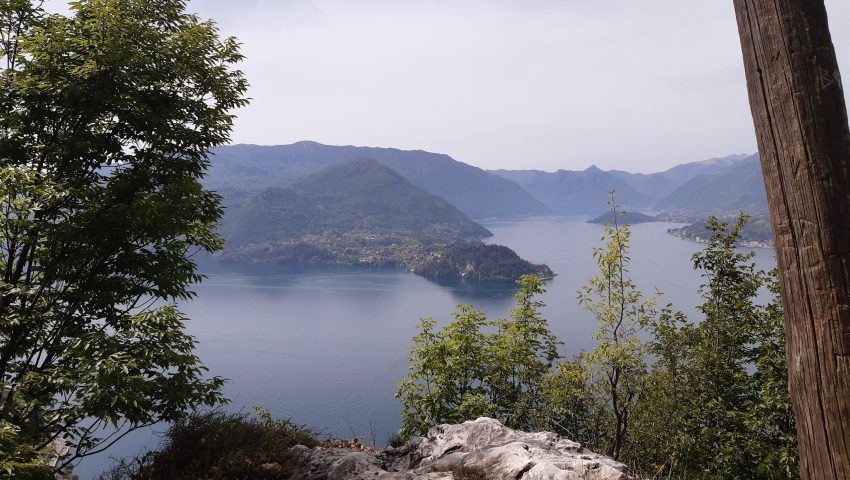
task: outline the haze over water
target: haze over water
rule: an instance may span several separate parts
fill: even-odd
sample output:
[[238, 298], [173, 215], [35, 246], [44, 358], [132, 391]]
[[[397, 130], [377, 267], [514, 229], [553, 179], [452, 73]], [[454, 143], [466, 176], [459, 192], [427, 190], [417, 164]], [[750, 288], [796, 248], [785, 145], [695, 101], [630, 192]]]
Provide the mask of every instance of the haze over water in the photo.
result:
[[[180, 307], [189, 316], [188, 329], [199, 341], [197, 353], [212, 373], [230, 379], [224, 393], [233, 401], [227, 409], [249, 411], [254, 404], [270, 409], [274, 416], [305, 424], [325, 434], [347, 438], [355, 436], [366, 442], [384, 443], [401, 425], [399, 401], [393, 397], [395, 383], [406, 374], [408, 351], [418, 318], [430, 316], [445, 324], [458, 303], [472, 303], [493, 318], [509, 315], [515, 286], [502, 283], [439, 283], [399, 271], [351, 269], [301, 269], [268, 265], [232, 266], [202, 265], [209, 279], [197, 287], [198, 297]], [[561, 351], [568, 356], [592, 345], [591, 335], [596, 326], [594, 319], [577, 305], [576, 292], [596, 270], [591, 248], [599, 246], [602, 226], [584, 223], [583, 219], [549, 217], [484, 224], [495, 234], [488, 242], [506, 245], [530, 261], [546, 263], [558, 274], [547, 286], [545, 315], [553, 331], [564, 344]], [[661, 300], [693, 316], [699, 300], [700, 273], [692, 269], [691, 255], [703, 246], [668, 235], [665, 231], [674, 224], [648, 223], [633, 226], [631, 278], [648, 294], [656, 288], [665, 293]], [[109, 464], [108, 458], [138, 454], [141, 444], [155, 446], [158, 438], [149, 431], [133, 434], [104, 454], [86, 460], [75, 472], [83, 479], [93, 478]], [[773, 250], [756, 250], [756, 264], [768, 270], [775, 265]]]

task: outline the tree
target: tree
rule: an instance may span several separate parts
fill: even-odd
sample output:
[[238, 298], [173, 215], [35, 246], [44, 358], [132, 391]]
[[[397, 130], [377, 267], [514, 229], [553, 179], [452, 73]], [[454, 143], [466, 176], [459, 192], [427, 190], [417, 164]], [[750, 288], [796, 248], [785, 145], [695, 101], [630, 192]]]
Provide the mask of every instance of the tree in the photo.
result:
[[824, 480], [850, 478], [850, 312], [850, 238], [846, 230], [850, 217], [850, 131], [841, 80], [823, 0], [734, 0], [749, 94], [776, 243], [778, 268], [785, 313], [790, 388], [797, 420], [802, 478]]
[[752, 363], [755, 368], [753, 375], [753, 383], [756, 399], [749, 408], [750, 412], [747, 421], [751, 440], [759, 462], [759, 473], [762, 478], [784, 479], [791, 480], [799, 478], [799, 460], [795, 417], [788, 388], [788, 372], [784, 323], [784, 312], [779, 295], [779, 285], [776, 270], [767, 275], [768, 286], [773, 297], [772, 301], [759, 313], [753, 333]]
[[440, 330], [432, 319], [421, 319], [411, 350], [408, 375], [397, 383], [396, 397], [402, 399], [402, 437], [425, 434], [430, 427], [444, 423], [456, 423], [486, 415], [496, 418], [512, 428], [533, 429], [546, 428], [543, 386], [557, 356], [557, 342], [540, 313], [543, 303], [535, 300], [535, 296], [545, 292], [541, 280], [534, 276], [524, 275], [518, 282], [521, 288], [516, 294], [517, 308], [512, 310], [511, 319], [488, 322], [483, 312], [468, 305], [459, 305], [459, 311], [452, 314], [454, 320]]
[[545, 292], [544, 284], [538, 277], [524, 274], [517, 283], [522, 287], [515, 297], [518, 306], [511, 311], [511, 318], [497, 320], [492, 324], [498, 331], [492, 338], [491, 353], [492, 367], [488, 373], [487, 383], [490, 388], [490, 395], [497, 410], [494, 415], [509, 427], [539, 430], [547, 428], [548, 418], [545, 407], [544, 384], [559, 356], [557, 349], [560, 343], [550, 331], [546, 320], [541, 316], [541, 310], [545, 305], [534, 297]]
[[733, 226], [711, 217], [706, 224], [709, 235], [708, 245], [693, 257], [694, 267], [702, 273], [705, 282], [699, 290], [704, 301], [698, 308], [702, 316], [698, 322], [691, 322], [680, 313], [672, 313], [668, 306], [650, 326], [649, 350], [654, 358], [640, 401], [636, 406], [628, 458], [653, 476], [710, 479], [797, 479], [794, 425], [785, 373], [784, 336], [781, 329], [782, 311], [776, 298], [766, 307], [755, 303], [766, 286], [776, 283], [773, 276], [757, 269], [753, 262], [754, 253], [738, 250], [741, 231], [748, 218], [743, 214]]
[[707, 247], [693, 256], [694, 268], [701, 271], [706, 283], [699, 289], [704, 302], [697, 308], [704, 315], [700, 323], [684, 327], [693, 341], [687, 354], [686, 381], [691, 390], [687, 400], [687, 433], [691, 440], [687, 455], [710, 478], [756, 478], [755, 469], [759, 462], [754, 451], [744, 444], [751, 434], [747, 427], [747, 407], [758, 400], [747, 368], [751, 365], [751, 347], [755, 342], [754, 334], [761, 310], [754, 302], [766, 279], [763, 272], [757, 270], [752, 261], [754, 252], [741, 252], [736, 249], [742, 228], [749, 219], [742, 215], [732, 228], [712, 217], [705, 223], [710, 236]]
[[656, 298], [646, 298], [629, 277], [629, 251], [630, 229], [628, 225], [618, 225], [618, 217], [622, 214], [616, 206], [614, 192], [610, 192], [610, 204], [614, 222], [605, 224], [602, 237], [603, 247], [594, 249], [593, 253], [599, 269], [598, 275], [589, 279], [588, 284], [579, 291], [579, 303], [597, 319], [599, 327], [594, 336], [598, 345], [590, 352], [586, 352], [586, 364], [592, 369], [598, 388], [610, 406], [613, 422], [610, 429], [610, 440], [606, 450], [615, 460], [620, 457], [628, 436], [631, 416], [642, 391], [646, 369], [646, 346], [639, 336], [656, 315]]
[[401, 433], [403, 437], [425, 434], [430, 427], [443, 423], [451, 423], [475, 418], [489, 412], [492, 406], [487, 402], [484, 381], [489, 363], [487, 359], [487, 341], [481, 329], [487, 323], [483, 312], [474, 309], [469, 305], [458, 305], [459, 311], [452, 314], [455, 319], [441, 330], [436, 331], [436, 322], [429, 318], [422, 319], [418, 325], [420, 332], [413, 339], [414, 344], [410, 350], [409, 374], [397, 384], [396, 397], [402, 400], [403, 427]]
[[[131, 430], [157, 422], [174, 420], [195, 406], [220, 403], [222, 378], [210, 377], [193, 352], [196, 340], [182, 331], [185, 318], [171, 303], [192, 297], [191, 285], [201, 279], [190, 256], [199, 250], [214, 251], [222, 245], [215, 228], [221, 213], [218, 196], [200, 186], [211, 148], [227, 142], [233, 121], [232, 110], [245, 104], [246, 80], [233, 65], [242, 59], [235, 39], [220, 39], [215, 25], [186, 13], [183, 0], [83, 0], [72, 3], [72, 15], [47, 15], [28, 0], [1, 0], [0, 5], [0, 54], [5, 65], [0, 76], [0, 303], [0, 429], [31, 450], [10, 449], [0, 440], [0, 464], [7, 466], [32, 456], [59, 437], [73, 447], [67, 462], [100, 451]], [[100, 431], [108, 424], [115, 431], [107, 436]]]

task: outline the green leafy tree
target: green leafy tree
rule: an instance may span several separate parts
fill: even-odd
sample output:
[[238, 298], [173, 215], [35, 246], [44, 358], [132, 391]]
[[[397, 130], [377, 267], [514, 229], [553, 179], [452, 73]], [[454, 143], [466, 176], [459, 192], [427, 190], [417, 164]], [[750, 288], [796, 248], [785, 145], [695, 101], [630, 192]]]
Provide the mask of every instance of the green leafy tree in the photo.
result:
[[683, 313], [672, 311], [672, 306], [668, 305], [660, 311], [658, 316], [647, 328], [650, 339], [647, 343], [649, 356], [653, 361], [644, 382], [640, 400], [634, 411], [630, 433], [631, 440], [623, 454], [622, 460], [636, 467], [639, 472], [650, 478], [687, 478], [683, 474], [688, 464], [686, 452], [692, 440], [688, 435], [688, 412], [691, 390], [687, 382], [696, 380], [687, 376], [691, 350], [697, 346], [692, 329], [682, 328], [689, 322]]
[[[208, 165], [208, 150], [227, 142], [233, 121], [232, 110], [245, 104], [246, 82], [241, 72], [232, 68], [242, 58], [234, 38], [221, 39], [215, 25], [186, 13], [183, 0], [82, 0], [71, 3], [71, 15], [47, 15], [28, 0], [1, 0], [0, 5], [0, 60], [5, 64], [0, 76], [0, 286], [0, 430], [37, 451], [61, 437], [73, 448], [67, 462], [102, 450], [132, 429], [178, 418], [193, 407], [220, 403], [222, 379], [209, 376], [193, 352], [196, 340], [182, 332], [185, 319], [171, 302], [192, 297], [191, 285], [201, 279], [190, 254], [222, 247], [215, 228], [221, 213], [218, 196], [202, 188], [199, 181]], [[0, 439], [0, 465], [20, 461], [21, 452]]]
[[[699, 322], [691, 322], [679, 313], [664, 312], [651, 326], [651, 353], [655, 359], [648, 377], [641, 401], [637, 408], [628, 459], [649, 475], [677, 478], [717, 479], [798, 479], [795, 426], [789, 398], [784, 344], [783, 315], [774, 276], [758, 270], [753, 263], [753, 253], [737, 250], [741, 232], [748, 218], [742, 215], [733, 226], [711, 217], [707, 223], [710, 239], [705, 249], [694, 255], [694, 267], [702, 271], [705, 282], [701, 289], [703, 304], [699, 307], [702, 317]], [[774, 298], [766, 308], [757, 304], [756, 300], [765, 287], [770, 287]]]
[[608, 440], [603, 450], [616, 459], [620, 457], [628, 439], [631, 417], [642, 392], [647, 370], [646, 364], [647, 348], [639, 336], [657, 314], [656, 297], [646, 298], [629, 276], [629, 267], [631, 260], [629, 254], [630, 229], [628, 225], [618, 225], [618, 218], [621, 213], [614, 202], [615, 198], [612, 191], [610, 203], [613, 214], [613, 223], [605, 224], [602, 236], [603, 247], [595, 248], [593, 252], [599, 271], [579, 292], [579, 304], [597, 318], [599, 328], [594, 335], [597, 345], [592, 351], [583, 353], [585, 359], [584, 364], [590, 369], [593, 387], [604, 399], [604, 404], [610, 408], [611, 425], [606, 429]]
[[440, 330], [432, 319], [422, 319], [418, 326], [420, 332], [413, 338], [408, 375], [397, 383], [396, 397], [401, 398], [403, 410], [402, 436], [424, 434], [430, 427], [443, 423], [456, 423], [486, 415], [493, 417], [514, 428], [537, 429], [546, 427], [544, 385], [553, 364], [558, 357], [557, 342], [540, 313], [543, 304], [534, 298], [545, 291], [538, 277], [527, 275], [518, 282], [521, 288], [515, 296], [517, 306], [508, 320], [488, 321], [483, 312], [461, 304], [453, 315], [453, 321]]
[[768, 277], [768, 283], [773, 299], [757, 318], [753, 338], [752, 363], [755, 368], [753, 375], [753, 386], [756, 400], [750, 405], [747, 426], [751, 433], [752, 448], [757, 452], [759, 477], [763, 478], [792, 480], [800, 477], [796, 425], [793, 409], [789, 392], [784, 316], [777, 273], [774, 269]]
[[558, 351], [559, 342], [549, 330], [547, 322], [541, 315], [541, 310], [545, 305], [534, 297], [545, 292], [544, 284], [537, 276], [525, 275], [517, 282], [522, 287], [515, 297], [518, 306], [512, 310], [510, 319], [500, 319], [492, 323], [497, 333], [491, 337], [491, 354], [487, 357], [492, 363], [486, 382], [490, 389], [491, 402], [498, 408], [493, 415], [508, 426], [536, 430], [545, 429], [548, 425], [544, 390], [545, 380], [559, 356]]
[[592, 449], [603, 448], [608, 440], [607, 431], [612, 422], [610, 412], [604, 399], [593, 387], [593, 371], [587, 364], [586, 355], [577, 355], [573, 359], [560, 362], [545, 380], [544, 389], [548, 419], [548, 429], [587, 446]]
[[765, 281], [765, 274], [757, 269], [752, 261], [754, 253], [738, 251], [736, 247], [742, 227], [748, 219], [743, 215], [727, 233], [728, 225], [712, 217], [705, 226], [711, 235], [705, 249], [693, 256], [694, 268], [702, 271], [705, 284], [700, 288], [704, 303], [698, 308], [704, 317], [698, 324], [687, 327], [696, 338], [689, 355], [688, 383], [691, 393], [688, 405], [689, 433], [693, 441], [689, 457], [714, 478], [755, 478], [754, 470], [759, 461], [745, 445], [750, 433], [747, 427], [746, 408], [756, 400], [750, 377], [751, 347], [755, 339], [753, 334], [760, 316], [759, 308], [754, 302]]
[[481, 311], [472, 309], [471, 305], [458, 305], [459, 311], [452, 314], [455, 320], [436, 332], [436, 322], [429, 318], [422, 319], [418, 325], [420, 332], [413, 339], [414, 344], [410, 351], [409, 373], [404, 380], [397, 382], [396, 397], [401, 398], [403, 419], [402, 436], [423, 435], [430, 427], [443, 423], [451, 423], [478, 417], [493, 409], [487, 401], [484, 379], [487, 375], [486, 370], [489, 366], [487, 340], [482, 331], [487, 319]]

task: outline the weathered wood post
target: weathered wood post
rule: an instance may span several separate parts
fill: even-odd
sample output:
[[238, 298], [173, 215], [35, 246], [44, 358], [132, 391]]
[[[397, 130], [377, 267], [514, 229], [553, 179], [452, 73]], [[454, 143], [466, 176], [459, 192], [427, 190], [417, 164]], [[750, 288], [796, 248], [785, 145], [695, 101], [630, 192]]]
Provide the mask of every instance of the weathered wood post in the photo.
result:
[[802, 477], [809, 480], [850, 480], [850, 132], [842, 87], [823, 0], [734, 0], [749, 92], [775, 238], [786, 319], [791, 394], [797, 421]]

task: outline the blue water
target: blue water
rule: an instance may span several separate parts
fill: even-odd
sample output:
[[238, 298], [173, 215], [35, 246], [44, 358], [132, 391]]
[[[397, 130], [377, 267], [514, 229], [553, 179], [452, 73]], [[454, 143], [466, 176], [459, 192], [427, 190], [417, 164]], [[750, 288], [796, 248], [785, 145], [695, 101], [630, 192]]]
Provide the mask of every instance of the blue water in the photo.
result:
[[[331, 436], [354, 437], [381, 445], [400, 427], [400, 405], [393, 395], [394, 382], [405, 375], [409, 343], [419, 317], [430, 316], [445, 324], [458, 303], [472, 303], [492, 317], [505, 316], [512, 306], [513, 285], [502, 283], [439, 283], [399, 271], [348, 269], [299, 269], [288, 267], [202, 265], [208, 279], [197, 287], [198, 297], [180, 307], [191, 320], [186, 328], [199, 340], [198, 354], [213, 374], [229, 378], [225, 393], [231, 400], [230, 410], [250, 410], [254, 404], [268, 408], [277, 417], [290, 418]], [[602, 226], [584, 223], [581, 219], [544, 217], [514, 222], [487, 223], [494, 236], [489, 241], [509, 246], [527, 260], [546, 263], [557, 273], [542, 299], [547, 303], [545, 314], [554, 333], [564, 342], [563, 353], [568, 355], [590, 346], [595, 324], [592, 318], [577, 306], [576, 291], [596, 271], [591, 249], [599, 244]], [[657, 288], [665, 293], [662, 301], [693, 315], [699, 302], [700, 273], [692, 270], [690, 256], [702, 247], [666, 234], [672, 224], [652, 223], [633, 226], [632, 277], [647, 293]], [[85, 460], [75, 471], [83, 480], [93, 478], [110, 463], [110, 458], [132, 455], [159, 442], [156, 428], [132, 434], [105, 453]], [[773, 267], [773, 251], [757, 250], [756, 263], [765, 270]]]

